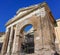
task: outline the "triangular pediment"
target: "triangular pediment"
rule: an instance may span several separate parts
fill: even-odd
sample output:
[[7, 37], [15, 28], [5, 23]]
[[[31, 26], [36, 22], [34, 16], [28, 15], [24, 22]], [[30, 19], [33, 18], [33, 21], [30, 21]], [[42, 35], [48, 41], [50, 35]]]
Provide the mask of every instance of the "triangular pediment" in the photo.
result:
[[37, 11], [35, 10], [39, 9], [43, 7], [47, 7], [47, 11], [51, 11], [50, 10], [46, 3], [45, 2], [41, 4], [33, 5], [28, 7], [22, 8], [17, 11], [15, 16], [10, 19], [6, 24], [5, 26], [7, 26], [18, 20], [31, 13], [34, 11]]

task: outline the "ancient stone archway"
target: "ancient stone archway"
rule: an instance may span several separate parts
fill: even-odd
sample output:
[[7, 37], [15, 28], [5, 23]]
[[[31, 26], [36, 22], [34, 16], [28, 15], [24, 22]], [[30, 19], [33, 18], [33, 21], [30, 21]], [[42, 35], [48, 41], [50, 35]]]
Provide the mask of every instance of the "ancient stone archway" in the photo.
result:
[[[6, 25], [7, 29], [6, 27], [7, 31], [6, 29], [6, 35], [8, 31], [9, 33], [8, 29], [9, 31], [9, 28], [11, 28], [10, 32], [11, 31], [9, 36], [8, 35], [7, 35], [8, 37], [5, 38], [7, 39], [9, 37], [9, 40], [8, 45], [6, 45], [7, 43], [7, 41], [5, 40], [4, 46], [3, 46], [3, 50], [2, 53], [4, 54], [5, 51], [6, 53], [6, 55], [23, 55], [25, 54], [22, 54], [21, 50], [22, 51], [21, 47], [22, 49], [22, 45], [24, 45], [23, 42], [27, 43], [25, 41], [28, 40], [27, 42], [29, 42], [29, 40], [31, 40], [31, 37], [34, 36], [32, 39], [34, 39], [32, 42], [34, 43], [31, 43], [32, 45], [29, 47], [33, 46], [31, 47], [35, 49], [32, 49], [35, 51], [30, 52], [30, 50], [27, 50], [29, 51], [24, 53], [29, 53], [27, 54], [24, 55], [51, 55], [54, 54], [55, 50], [53, 49], [54, 45], [53, 46], [54, 42], [53, 40], [54, 40], [53, 32], [55, 31], [51, 30], [55, 28], [54, 27], [55, 21], [51, 13], [50, 12], [50, 11], [46, 3], [43, 3], [41, 6], [40, 4], [35, 6], [29, 7], [25, 9], [26, 8], [19, 10], [21, 11], [18, 11], [17, 15], [13, 18], [15, 19], [10, 20]], [[24, 32], [24, 28], [29, 25], [31, 24], [33, 27], [33, 32], [31, 35], [30, 31], [26, 33]], [[27, 39], [24, 41], [24, 39], [24, 35]], [[7, 50], [8, 51], [4, 50], [5, 48], [5, 47], [4, 47], [5, 45]], [[12, 37], [14, 36], [14, 39], [12, 42]], [[13, 29], [14, 31], [14, 35], [13, 34]], [[12, 44], [12, 49], [11, 46], [11, 42]], [[27, 45], [26, 43], [25, 47]], [[29, 46], [30, 43], [28, 44]], [[24, 49], [22, 50], [24, 51]], [[31, 53], [33, 54], [30, 54]]]
[[34, 53], [34, 30], [32, 25], [30, 24], [26, 25], [22, 28], [21, 32], [22, 36], [22, 38], [21, 49], [21, 53], [29, 54]]
[[[21, 24], [21, 27], [20, 28], [18, 28], [20, 31], [19, 31], [20, 39], [22, 39], [20, 40], [21, 42], [20, 42], [21, 44], [20, 44], [20, 49], [21, 49], [21, 44], [22, 44], [22, 41], [25, 41], [23, 40], [24, 39], [24, 32], [23, 31], [25, 27], [30, 25], [33, 26], [33, 30], [31, 30], [32, 32], [27, 33], [25, 32], [26, 36], [31, 36], [30, 40], [32, 38], [33, 39], [33, 43], [31, 41], [30, 46], [32, 44], [33, 48], [32, 51], [30, 50], [31, 52], [25, 52], [27, 54], [27, 53], [34, 53], [36, 51], [34, 50], [35, 48], [34, 48], [36, 46], [34, 44], [35, 43], [35, 38], [34, 38], [35, 37], [35, 34], [36, 32], [35, 31], [37, 30], [37, 24], [36, 23], [38, 23], [38, 22], [36, 22], [37, 19], [36, 19], [37, 17], [34, 16], [30, 17], [30, 19], [28, 19], [20, 23], [20, 21], [17, 26], [20, 24]], [[33, 20], [33, 22], [31, 20]], [[25, 24], [24, 22], [26, 22]], [[34, 18], [32, 19], [32, 18]], [[34, 34], [32, 35], [32, 34]], [[35, 21], [34, 20], [35, 20]], [[24, 23], [24, 24], [23, 24]], [[22, 25], [23, 24], [23, 25]], [[33, 38], [32, 37], [33, 37]], [[28, 39], [27, 40], [28, 40]], [[22, 41], [21, 41], [22, 40]]]

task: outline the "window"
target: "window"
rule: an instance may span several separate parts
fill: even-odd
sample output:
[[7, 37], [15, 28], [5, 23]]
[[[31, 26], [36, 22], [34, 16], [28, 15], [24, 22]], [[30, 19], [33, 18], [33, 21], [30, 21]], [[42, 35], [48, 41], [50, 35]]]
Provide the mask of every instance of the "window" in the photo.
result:
[[33, 26], [30, 24], [28, 25], [23, 28], [23, 32], [25, 32], [24, 35], [24, 41], [21, 45], [21, 52], [23, 52], [27, 54], [28, 54], [34, 53], [34, 33], [30, 31], [33, 31]]
[[24, 31], [27, 32], [32, 28], [33, 28], [31, 24], [28, 25], [24, 27]]

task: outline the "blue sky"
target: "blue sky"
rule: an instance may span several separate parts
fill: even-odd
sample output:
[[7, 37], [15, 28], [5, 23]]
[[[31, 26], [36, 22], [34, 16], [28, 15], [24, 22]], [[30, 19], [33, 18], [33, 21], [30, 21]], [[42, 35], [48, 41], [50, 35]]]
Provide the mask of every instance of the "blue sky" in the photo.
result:
[[29, 6], [35, 4], [41, 3], [45, 1], [46, 1], [48, 5], [49, 6], [52, 13], [55, 19], [59, 19], [60, 17], [60, 0], [0, 0], [0, 32], [4, 32], [5, 30], [5, 26], [4, 26], [6, 22], [10, 19], [15, 15], [17, 10], [20, 8]]

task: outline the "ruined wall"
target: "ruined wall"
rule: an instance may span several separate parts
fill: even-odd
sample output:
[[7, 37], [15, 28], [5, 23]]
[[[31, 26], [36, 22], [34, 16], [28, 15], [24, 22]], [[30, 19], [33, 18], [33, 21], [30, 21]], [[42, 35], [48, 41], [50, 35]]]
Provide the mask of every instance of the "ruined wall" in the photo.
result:
[[[55, 43], [54, 45], [55, 41], [54, 43], [55, 39], [55, 38], [53, 34], [54, 32], [54, 23], [52, 23], [52, 22], [50, 18], [51, 18], [49, 13], [48, 10], [47, 11], [45, 7], [41, 7], [39, 8], [33, 12], [32, 12], [28, 15], [27, 15], [20, 19], [14, 22], [6, 27], [7, 29], [6, 34], [6, 38], [3, 46], [2, 55], [6, 55], [4, 54], [9, 55], [22, 55], [21, 50], [21, 44], [24, 36], [23, 36], [21, 32], [22, 32], [23, 28], [27, 25], [32, 24], [35, 31], [34, 32], [34, 47], [35, 45], [34, 49], [34, 53], [32, 54], [24, 54], [27, 55], [52, 55], [53, 54], [54, 55], [55, 51]], [[9, 30], [10, 27], [10, 32]], [[15, 30], [14, 32], [12, 31]]]
[[60, 20], [59, 19], [55, 22], [57, 22], [57, 26], [55, 28], [56, 39], [55, 44], [56, 42], [56, 47], [57, 51], [60, 51]]

